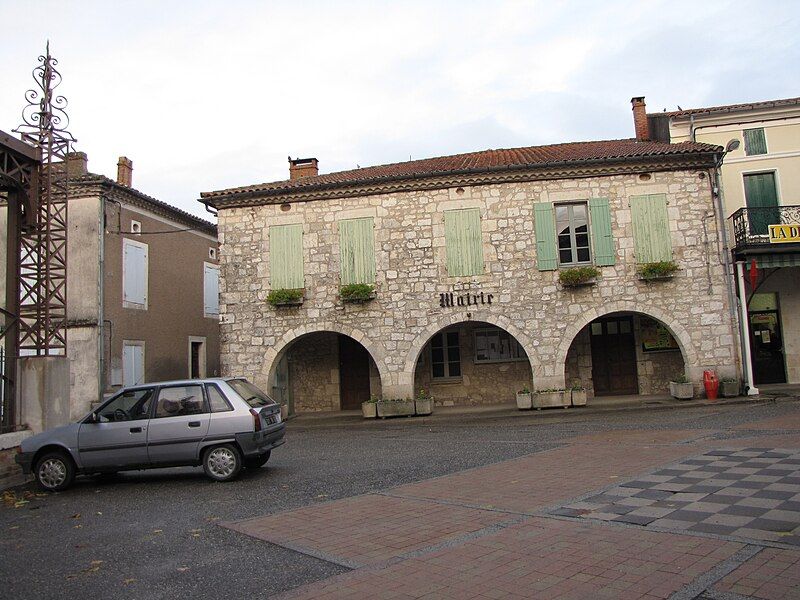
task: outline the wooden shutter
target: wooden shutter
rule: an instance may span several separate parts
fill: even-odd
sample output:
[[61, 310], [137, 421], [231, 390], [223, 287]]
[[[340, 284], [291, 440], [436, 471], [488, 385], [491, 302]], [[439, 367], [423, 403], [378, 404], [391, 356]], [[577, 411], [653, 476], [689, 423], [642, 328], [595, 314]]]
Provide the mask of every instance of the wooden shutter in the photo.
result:
[[743, 176], [745, 189], [746, 204], [748, 208], [749, 233], [753, 235], [768, 235], [769, 224], [776, 224], [780, 222], [780, 216], [778, 206], [778, 199], [774, 173], [769, 172], [765, 173], [748, 174]]
[[754, 155], [760, 155], [767, 154], [767, 149], [765, 136], [765, 132], [763, 128], [755, 128], [753, 129], [745, 129], [743, 132], [744, 137], [745, 153], [747, 156]]
[[342, 285], [357, 284], [375, 284], [374, 226], [373, 217], [361, 218], [344, 220], [339, 223], [340, 243], [340, 273]]
[[480, 216], [480, 210], [475, 208], [444, 211], [447, 264], [447, 271], [450, 276], [469, 276], [482, 274], [484, 270]]
[[270, 268], [271, 286], [272, 290], [281, 289], [300, 289], [304, 287], [303, 255], [302, 240], [302, 225], [298, 224], [288, 225], [271, 226], [269, 235], [270, 253]]
[[630, 199], [634, 240], [634, 250], [637, 264], [672, 260], [672, 252], [671, 239], [667, 209], [667, 200], [665, 194], [654, 194], [652, 195], [635, 196]]
[[147, 303], [148, 250], [148, 245], [124, 239], [123, 244], [123, 301], [145, 307]]
[[591, 223], [595, 264], [599, 266], [609, 266], [615, 264], [616, 252], [612, 233], [611, 218], [608, 198], [591, 198], [589, 201], [589, 208]]
[[214, 316], [219, 314], [219, 267], [212, 265], [204, 264], [204, 316]]
[[552, 203], [547, 202], [543, 203], [537, 203], [534, 205], [535, 213], [534, 218], [537, 254], [537, 266], [540, 271], [556, 270], [558, 265], [557, 257], [555, 221], [553, 206]]

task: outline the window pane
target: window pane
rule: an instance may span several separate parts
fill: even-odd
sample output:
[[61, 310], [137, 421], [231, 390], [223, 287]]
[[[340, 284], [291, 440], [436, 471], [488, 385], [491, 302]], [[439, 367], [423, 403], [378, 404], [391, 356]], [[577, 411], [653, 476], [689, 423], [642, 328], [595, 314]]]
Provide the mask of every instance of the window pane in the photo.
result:
[[556, 221], [560, 224], [562, 222], [568, 221], [569, 217], [568, 208], [566, 205], [556, 205], [555, 208], [556, 217]]
[[600, 322], [594, 322], [592, 323], [591, 324], [591, 334], [594, 335], [602, 335], [603, 331], [602, 330], [602, 323]]
[[433, 364], [432, 369], [432, 376], [435, 378], [443, 378], [445, 375], [443, 362], [438, 364]]
[[204, 405], [202, 389], [201, 385], [192, 385], [188, 386], [178, 386], [161, 389], [156, 407], [156, 418], [165, 417], [201, 414], [206, 412]]
[[576, 246], [579, 247], [588, 247], [589, 243], [589, 239], [587, 234], [576, 234]]
[[627, 334], [631, 333], [631, 326], [630, 321], [625, 320], [620, 322], [620, 333]]
[[122, 421], [147, 419], [151, 401], [153, 394], [153, 388], [147, 388], [138, 390], [126, 391], [104, 407], [100, 412], [100, 416], [111, 421]]
[[559, 259], [560, 263], [565, 264], [573, 263], [572, 258], [571, 250], [559, 250]]
[[581, 262], [588, 262], [590, 259], [590, 253], [587, 247], [582, 249], [578, 249], [577, 253], [578, 261]]
[[609, 321], [606, 325], [608, 335], [609, 334], [617, 334], [618, 332], [618, 325], [616, 321]]
[[459, 347], [459, 335], [457, 331], [452, 332], [447, 332], [447, 340], [448, 346], [452, 346]]
[[208, 385], [206, 389], [208, 396], [211, 412], [215, 413], [228, 411], [232, 409], [218, 388], [214, 385]]
[[449, 362], [449, 377], [460, 377], [461, 375], [460, 362]]
[[569, 235], [559, 235], [558, 239], [558, 243], [559, 249], [569, 249], [571, 246], [571, 239]]
[[574, 204], [570, 206], [572, 210], [574, 220], [586, 222], [586, 204]]
[[439, 363], [444, 363], [444, 352], [443, 348], [439, 347], [432, 347], [432, 361], [434, 364]]

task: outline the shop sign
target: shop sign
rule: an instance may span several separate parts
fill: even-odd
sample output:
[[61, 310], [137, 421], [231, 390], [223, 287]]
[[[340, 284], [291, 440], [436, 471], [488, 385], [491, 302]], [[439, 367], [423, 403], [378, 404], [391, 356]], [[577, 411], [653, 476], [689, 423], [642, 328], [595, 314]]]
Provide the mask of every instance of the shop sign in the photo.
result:
[[771, 224], [769, 227], [769, 243], [785, 243], [800, 242], [800, 224]]
[[466, 307], [482, 305], [491, 305], [494, 295], [492, 294], [485, 294], [484, 292], [476, 293], [455, 294], [451, 292], [449, 293], [443, 293], [439, 294], [439, 303], [441, 308], [457, 307]]

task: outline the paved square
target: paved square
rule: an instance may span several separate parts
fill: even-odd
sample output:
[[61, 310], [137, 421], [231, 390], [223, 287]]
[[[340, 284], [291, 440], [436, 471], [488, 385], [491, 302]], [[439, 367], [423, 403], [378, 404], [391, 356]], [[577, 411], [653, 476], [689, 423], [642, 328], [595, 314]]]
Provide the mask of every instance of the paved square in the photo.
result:
[[643, 476], [605, 491], [562, 506], [550, 512], [555, 515], [631, 524], [642, 526], [729, 536], [800, 546], [800, 451], [761, 447], [755, 448], [713, 450]]

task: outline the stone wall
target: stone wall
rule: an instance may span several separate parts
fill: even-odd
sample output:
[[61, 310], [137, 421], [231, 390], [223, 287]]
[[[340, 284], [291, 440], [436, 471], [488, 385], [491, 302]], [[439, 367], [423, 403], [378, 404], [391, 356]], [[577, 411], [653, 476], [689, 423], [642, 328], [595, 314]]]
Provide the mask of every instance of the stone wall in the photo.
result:
[[[648, 314], [666, 324], [679, 341], [688, 374], [699, 387], [703, 369], [713, 368], [722, 376], [738, 373], [738, 357], [730, 315], [707, 171], [655, 172], [644, 182], [636, 174], [482, 185], [290, 203], [285, 211], [277, 204], [220, 210], [222, 374], [243, 374], [268, 389], [275, 362], [282, 350], [298, 336], [322, 329], [347, 334], [363, 344], [374, 358], [386, 396], [407, 396], [413, 394], [417, 358], [430, 337], [443, 328], [464, 321], [484, 321], [505, 329], [519, 341], [529, 356], [533, 386], [540, 389], [564, 386], [566, 356], [575, 336], [591, 321], [610, 312], [627, 311]], [[617, 263], [603, 268], [597, 285], [576, 290], [564, 289], [557, 283], [558, 272], [537, 270], [533, 214], [534, 202], [584, 200], [593, 197], [609, 197]], [[652, 285], [637, 278], [629, 199], [630, 195], [667, 193], [673, 255], [681, 269], [673, 279]], [[339, 281], [338, 223], [341, 219], [372, 216], [375, 224], [377, 299], [362, 305], [343, 304], [338, 297]], [[305, 273], [305, 303], [297, 309], [273, 308], [265, 301], [269, 292], [269, 225], [302, 223]], [[473, 207], [480, 208], [485, 271], [474, 277], [450, 277], [445, 268], [444, 210]], [[440, 292], [493, 294], [492, 305], [440, 307]]]
[[338, 336], [334, 333], [323, 332], [310, 334], [300, 339], [288, 350], [289, 382], [296, 412], [339, 410], [340, 406], [339, 395], [339, 375]]

